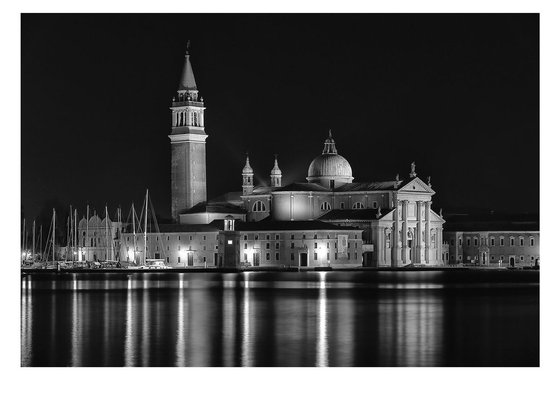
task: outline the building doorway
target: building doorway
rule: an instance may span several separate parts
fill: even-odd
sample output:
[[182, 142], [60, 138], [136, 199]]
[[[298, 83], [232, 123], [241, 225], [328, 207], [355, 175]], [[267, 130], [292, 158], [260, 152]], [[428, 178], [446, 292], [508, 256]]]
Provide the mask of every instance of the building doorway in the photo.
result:
[[482, 259], [481, 261], [482, 265], [486, 265], [486, 261], [487, 259], [486, 253], [483, 252], [482, 255]]
[[254, 252], [253, 255], [253, 266], [259, 266], [260, 264], [260, 253], [258, 252]]
[[187, 266], [192, 266], [194, 265], [194, 261], [193, 254], [192, 252], [188, 252], [187, 255]]
[[214, 255], [214, 266], [217, 266], [218, 262], [218, 253], [215, 252]]
[[299, 265], [303, 267], [307, 267], [308, 265], [308, 254], [306, 253], [300, 253], [300, 260]]
[[510, 267], [514, 267], [515, 265], [515, 258], [514, 256], [510, 256], [509, 261], [509, 263]]

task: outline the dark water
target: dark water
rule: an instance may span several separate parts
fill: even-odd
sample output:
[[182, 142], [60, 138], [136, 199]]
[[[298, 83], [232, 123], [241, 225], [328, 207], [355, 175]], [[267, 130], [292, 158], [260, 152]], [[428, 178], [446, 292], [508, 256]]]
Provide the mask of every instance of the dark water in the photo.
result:
[[22, 278], [22, 366], [539, 366], [539, 302], [538, 271], [447, 271], [401, 272], [381, 271], [377, 272], [242, 273], [229, 274], [209, 273], [143, 273], [35, 274]]

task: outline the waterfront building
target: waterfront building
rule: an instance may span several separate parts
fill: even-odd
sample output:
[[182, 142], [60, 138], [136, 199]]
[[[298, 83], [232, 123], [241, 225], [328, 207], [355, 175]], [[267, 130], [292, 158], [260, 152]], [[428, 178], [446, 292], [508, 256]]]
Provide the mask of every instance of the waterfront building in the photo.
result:
[[77, 261], [118, 261], [122, 258], [119, 254], [120, 248], [120, 236], [126, 225], [121, 221], [113, 221], [108, 215], [101, 219], [96, 212], [87, 220], [84, 216], [78, 223], [78, 227], [77, 231], [78, 239], [75, 249], [76, 253], [75, 257]]
[[[350, 162], [339, 154], [332, 134], [329, 130], [322, 153], [310, 162], [306, 181], [282, 186], [282, 174], [278, 159], [274, 158], [269, 185], [254, 186], [254, 172], [248, 155], [241, 171], [241, 191], [228, 193], [214, 199], [206, 200], [205, 148], [204, 112], [205, 107], [197, 89], [189, 56], [187, 52], [182, 78], [171, 108], [172, 114], [171, 148], [172, 158], [171, 175], [172, 195], [171, 210], [173, 218], [180, 224], [209, 224], [228, 215], [248, 223], [265, 221], [286, 222], [299, 231], [301, 226], [317, 220], [328, 222], [334, 226], [357, 227], [364, 231], [361, 245], [366, 253], [363, 263], [368, 266], [402, 266], [410, 264], [434, 265], [443, 264], [443, 218], [431, 209], [433, 191], [429, 178], [425, 181], [418, 176], [413, 162], [408, 178], [401, 180], [397, 174], [394, 180], [375, 182], [355, 182]], [[282, 225], [283, 230], [289, 232], [289, 225]], [[362, 263], [361, 256], [357, 262]]]
[[362, 230], [352, 227], [342, 227], [319, 221], [278, 222], [274, 221], [248, 222], [239, 221], [228, 215], [222, 220], [215, 220], [208, 224], [171, 224], [161, 225], [158, 233], [146, 233], [146, 250], [144, 250], [144, 234], [123, 233], [120, 256], [126, 261], [140, 264], [144, 262], [144, 253], [148, 259], [160, 259], [167, 265], [175, 268], [198, 267], [235, 267], [244, 266], [267, 267], [356, 267], [362, 265]]
[[490, 213], [473, 215], [463, 214], [456, 214], [447, 216], [447, 222], [443, 237], [449, 249], [449, 254], [445, 261], [453, 265], [457, 264], [483, 266], [516, 267], [537, 266], [540, 260], [539, 253], [540, 237], [538, 216], [530, 215], [507, 215]]

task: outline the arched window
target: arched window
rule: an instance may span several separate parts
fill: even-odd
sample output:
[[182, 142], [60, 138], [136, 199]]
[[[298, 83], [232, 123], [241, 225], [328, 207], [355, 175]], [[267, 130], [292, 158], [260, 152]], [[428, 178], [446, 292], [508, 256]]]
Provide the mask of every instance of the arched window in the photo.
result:
[[352, 209], [364, 209], [364, 207], [363, 203], [359, 202], [357, 202], [353, 204]]
[[262, 212], [266, 211], [266, 208], [264, 202], [260, 201], [255, 201], [257, 202], [254, 202], [252, 210], [254, 212]]
[[323, 201], [320, 207], [321, 210], [324, 211], [331, 210], [331, 206], [330, 203], [329, 203], [325, 201], [324, 203]]

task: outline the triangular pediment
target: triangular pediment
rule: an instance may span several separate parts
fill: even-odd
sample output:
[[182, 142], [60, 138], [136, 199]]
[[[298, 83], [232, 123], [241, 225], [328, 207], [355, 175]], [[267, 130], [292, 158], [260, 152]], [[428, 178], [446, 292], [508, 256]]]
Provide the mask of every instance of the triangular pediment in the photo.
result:
[[420, 179], [420, 178], [416, 177], [415, 178], [402, 185], [403, 186], [399, 188], [399, 192], [410, 192], [427, 193], [434, 194], [435, 192], [425, 183]]

